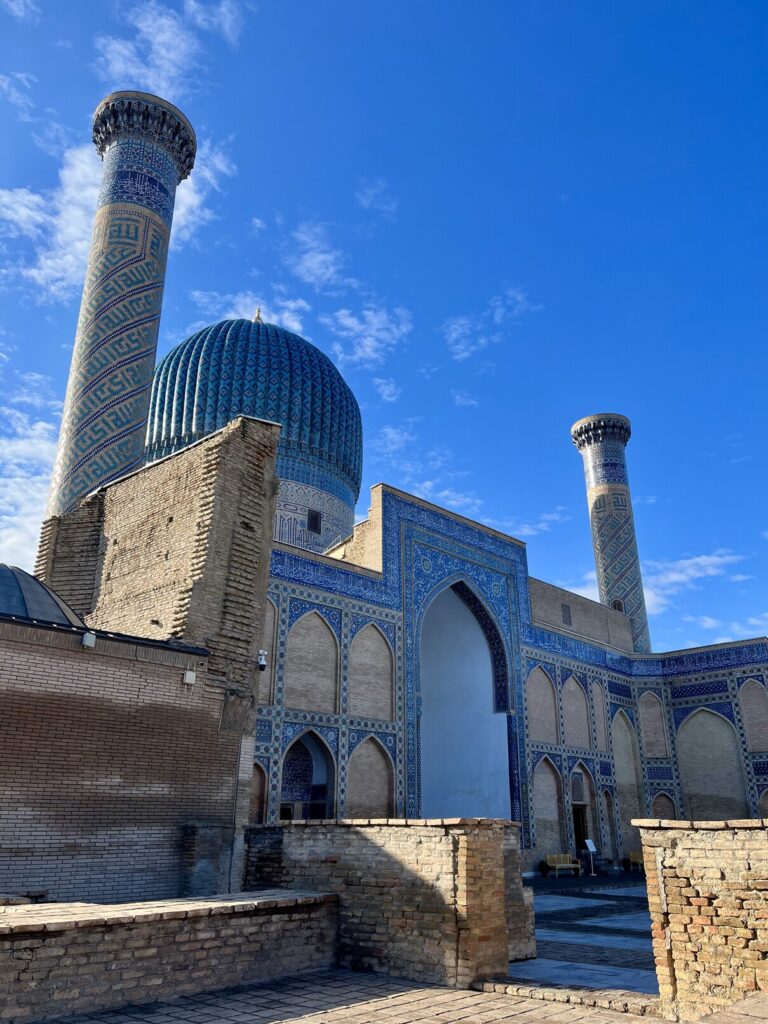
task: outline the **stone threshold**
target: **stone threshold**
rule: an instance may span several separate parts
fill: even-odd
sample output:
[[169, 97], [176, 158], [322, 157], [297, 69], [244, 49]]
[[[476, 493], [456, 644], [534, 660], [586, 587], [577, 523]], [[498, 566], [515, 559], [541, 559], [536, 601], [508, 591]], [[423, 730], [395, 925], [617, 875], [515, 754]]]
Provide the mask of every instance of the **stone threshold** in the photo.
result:
[[546, 986], [500, 979], [490, 979], [473, 982], [472, 988], [477, 991], [572, 1005], [604, 1009], [641, 1016], [661, 1018], [659, 998], [632, 991], [605, 989], [593, 989], [552, 984]]

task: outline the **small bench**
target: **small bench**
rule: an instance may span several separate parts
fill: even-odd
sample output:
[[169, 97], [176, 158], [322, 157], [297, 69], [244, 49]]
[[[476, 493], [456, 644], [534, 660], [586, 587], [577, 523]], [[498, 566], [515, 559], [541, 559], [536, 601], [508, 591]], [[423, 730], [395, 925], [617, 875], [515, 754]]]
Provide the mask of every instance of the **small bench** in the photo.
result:
[[637, 868], [639, 871], [644, 872], [644, 863], [642, 850], [632, 850], [629, 855], [630, 865], [630, 870]]
[[557, 879], [561, 870], [570, 871], [576, 871], [579, 876], [582, 874], [582, 867], [580, 862], [567, 853], [559, 853], [555, 854], [548, 854], [546, 858], [546, 862], [555, 873]]

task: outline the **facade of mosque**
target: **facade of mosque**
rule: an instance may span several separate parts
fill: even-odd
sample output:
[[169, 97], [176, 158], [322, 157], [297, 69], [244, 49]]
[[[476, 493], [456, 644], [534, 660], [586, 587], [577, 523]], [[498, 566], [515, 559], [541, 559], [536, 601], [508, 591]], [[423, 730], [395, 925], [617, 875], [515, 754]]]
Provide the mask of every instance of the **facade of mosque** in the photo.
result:
[[[483, 817], [519, 820], [526, 866], [551, 853], [582, 849], [589, 837], [608, 859], [619, 860], [639, 848], [633, 817], [721, 819], [768, 816], [768, 642], [765, 638], [662, 654], [651, 653], [625, 457], [630, 421], [613, 413], [593, 416], [574, 424], [572, 439], [583, 456], [601, 601], [597, 603], [529, 577], [525, 543], [383, 484], [373, 488], [368, 519], [354, 525], [363, 453], [360, 409], [337, 369], [320, 350], [289, 331], [260, 321], [224, 320], [192, 335], [161, 360], [152, 377], [145, 321], [156, 322], [161, 285], [165, 250], [150, 274], [125, 269], [121, 230], [113, 226], [107, 241], [96, 231], [80, 333], [98, 323], [99, 338], [134, 338], [135, 361], [120, 346], [94, 341], [99, 360], [75, 359], [62, 432], [60, 465], [72, 460], [72, 439], [100, 422], [110, 454], [105, 474], [99, 445], [75, 450], [77, 471], [57, 476], [38, 571], [48, 583], [56, 578], [48, 538], [101, 496], [118, 504], [130, 490], [132, 509], [157, 472], [243, 415], [281, 425], [276, 459], [277, 495], [266, 599], [253, 619], [249, 680], [254, 702], [250, 821], [273, 822], [286, 818]], [[142, 211], [161, 196], [168, 228], [174, 179], [148, 158], [136, 167], [132, 147], [167, 104], [142, 94], [117, 94], [109, 102], [131, 108], [106, 141], [109, 210]], [[111, 443], [141, 419], [133, 396], [147, 396], [145, 468], [136, 471], [136, 452]], [[97, 395], [105, 375], [123, 372], [127, 361], [132, 368], [125, 388], [107, 401], [80, 406], [84, 393]], [[184, 640], [169, 624], [144, 612], [131, 625], [138, 636]], [[155, 145], [174, 153], [182, 131], [173, 126]], [[62, 594], [88, 624], [96, 605], [76, 601]], [[118, 606], [98, 617], [99, 628], [110, 628]], [[111, 302], [120, 310], [119, 325], [106, 324]], [[150, 110], [139, 124], [130, 104]], [[160, 529], [159, 498], [148, 501]], [[89, 544], [103, 546], [104, 530]]]

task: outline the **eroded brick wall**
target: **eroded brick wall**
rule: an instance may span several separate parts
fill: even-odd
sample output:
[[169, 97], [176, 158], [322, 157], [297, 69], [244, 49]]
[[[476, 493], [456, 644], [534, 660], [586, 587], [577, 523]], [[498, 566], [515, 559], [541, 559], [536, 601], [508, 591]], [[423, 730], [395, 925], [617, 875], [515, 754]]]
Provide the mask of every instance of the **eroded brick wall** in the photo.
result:
[[645, 819], [637, 821], [642, 838], [655, 954], [663, 1013], [670, 1020], [693, 1021], [742, 999], [747, 993], [759, 989], [768, 990], [768, 820], [755, 820], [698, 822]]
[[339, 959], [343, 965], [464, 988], [477, 978], [506, 973], [510, 940], [505, 909], [523, 904], [522, 893], [507, 898], [508, 886], [521, 889], [519, 860], [511, 850], [517, 846], [517, 830], [505, 823], [465, 819], [420, 821], [365, 820], [316, 823], [308, 822], [249, 828], [246, 887], [285, 886], [326, 890], [339, 893]]
[[336, 898], [330, 895], [273, 893], [244, 895], [201, 902], [178, 900], [136, 905], [89, 906], [68, 904], [52, 907], [9, 908], [0, 915], [0, 1018], [11, 1023], [55, 1019], [69, 1014], [158, 1001], [180, 996], [328, 968], [335, 963]]
[[[94, 651], [82, 648], [79, 633], [45, 629], [25, 624], [1, 623], [0, 636], [0, 891], [48, 890], [52, 898], [102, 900], [147, 898], [180, 894], [181, 826], [194, 819], [230, 826], [237, 782], [240, 735], [219, 729], [225, 698], [225, 689], [208, 681], [206, 658], [164, 648], [99, 637]], [[186, 669], [196, 670], [194, 686], [183, 684]]]

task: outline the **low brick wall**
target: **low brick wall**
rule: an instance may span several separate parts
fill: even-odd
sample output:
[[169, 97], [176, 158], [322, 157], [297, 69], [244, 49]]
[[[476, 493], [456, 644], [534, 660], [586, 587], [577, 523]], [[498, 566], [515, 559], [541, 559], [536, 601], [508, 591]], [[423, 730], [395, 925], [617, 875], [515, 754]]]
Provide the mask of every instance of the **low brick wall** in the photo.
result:
[[671, 1020], [694, 1021], [742, 999], [749, 992], [768, 989], [768, 820], [706, 821], [678, 821], [643, 819], [632, 823], [640, 827], [647, 880], [654, 949], [663, 1016]]
[[337, 897], [329, 894], [273, 891], [195, 900], [174, 900], [136, 904], [61, 904], [3, 908], [0, 912], [0, 1020], [28, 1024], [76, 1013], [146, 1003], [247, 982], [259, 982], [334, 965], [337, 918]]
[[[458, 987], [468, 987], [475, 979], [506, 973], [510, 941], [505, 907], [524, 909], [517, 848], [517, 829], [508, 822], [483, 819], [299, 821], [278, 826], [257, 826], [246, 829], [247, 860], [246, 887], [271, 886], [313, 888], [339, 893], [339, 962], [346, 966]], [[523, 946], [523, 934], [515, 934], [514, 943]]]

